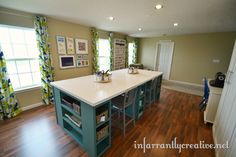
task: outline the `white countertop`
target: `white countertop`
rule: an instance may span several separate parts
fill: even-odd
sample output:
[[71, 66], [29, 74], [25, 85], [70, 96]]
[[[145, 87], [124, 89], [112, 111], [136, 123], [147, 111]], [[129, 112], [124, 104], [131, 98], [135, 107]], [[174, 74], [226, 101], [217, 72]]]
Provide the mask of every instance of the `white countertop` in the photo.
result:
[[51, 85], [73, 96], [78, 99], [83, 101], [88, 104], [92, 106], [95, 106], [104, 102], [123, 93], [128, 90], [138, 86], [158, 76], [162, 75], [162, 72], [154, 71], [140, 70], [139, 68], [139, 73], [137, 74], [128, 74], [128, 69], [124, 69], [120, 70], [112, 71], [112, 81], [108, 83], [99, 83], [95, 82], [95, 75], [91, 75], [87, 76], [64, 80], [52, 82]]

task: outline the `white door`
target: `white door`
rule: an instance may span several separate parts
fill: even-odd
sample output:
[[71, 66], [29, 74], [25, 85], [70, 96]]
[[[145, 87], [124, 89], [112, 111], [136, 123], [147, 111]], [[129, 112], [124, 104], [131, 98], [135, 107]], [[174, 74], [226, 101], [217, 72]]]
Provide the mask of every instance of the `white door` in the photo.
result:
[[174, 42], [168, 41], [162, 41], [157, 43], [157, 50], [155, 59], [154, 68], [155, 71], [159, 71], [163, 72], [163, 79], [169, 80], [170, 76], [171, 67], [172, 61], [173, 52], [174, 48]]
[[[224, 87], [219, 105], [216, 116], [214, 126], [213, 125], [214, 131], [215, 129], [214, 134], [215, 142], [220, 143], [225, 143], [227, 140], [231, 146], [234, 145], [235, 141], [236, 134], [235, 130], [236, 124], [236, 113], [235, 115], [236, 107], [236, 57], [236, 44], [235, 44], [229, 68], [227, 74]], [[226, 156], [230, 157], [231, 155], [228, 154], [234, 153], [236, 152], [231, 150], [225, 149], [226, 150], [220, 149], [216, 151], [219, 157], [220, 156]], [[236, 156], [236, 154], [232, 155]]]

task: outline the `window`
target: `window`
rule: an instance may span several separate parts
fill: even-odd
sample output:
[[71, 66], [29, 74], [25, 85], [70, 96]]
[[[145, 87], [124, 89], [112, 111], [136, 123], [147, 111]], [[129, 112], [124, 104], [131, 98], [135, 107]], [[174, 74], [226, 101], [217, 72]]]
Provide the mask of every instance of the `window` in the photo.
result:
[[128, 46], [128, 65], [133, 64], [133, 60], [134, 50], [134, 43], [129, 43]]
[[99, 70], [103, 70], [105, 71], [110, 69], [110, 44], [108, 39], [99, 39], [98, 44], [98, 51], [99, 55], [98, 56], [98, 60]]
[[0, 44], [4, 53], [4, 55], [6, 60], [7, 70], [12, 83], [14, 89], [16, 90], [20, 90], [36, 86], [39, 86], [41, 82], [41, 79], [39, 67], [39, 51], [37, 47], [36, 40], [35, 30], [30, 28], [17, 27], [4, 25], [0, 25]]

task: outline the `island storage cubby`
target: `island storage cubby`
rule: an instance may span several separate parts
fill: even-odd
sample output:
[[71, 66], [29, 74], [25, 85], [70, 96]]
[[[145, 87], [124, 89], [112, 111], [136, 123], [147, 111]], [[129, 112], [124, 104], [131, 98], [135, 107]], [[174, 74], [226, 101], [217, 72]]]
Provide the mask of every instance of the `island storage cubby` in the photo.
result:
[[109, 109], [107, 104], [106, 104], [102, 106], [97, 108], [96, 111], [96, 124], [98, 125], [108, 120], [109, 120]]
[[111, 143], [111, 112], [110, 101], [109, 101], [96, 108], [96, 144], [97, 156], [100, 156], [110, 147]]
[[64, 129], [68, 134], [69, 135], [74, 139], [81, 145], [83, 146], [83, 139], [82, 130], [74, 124], [69, 121], [68, 119], [64, 118], [63, 119], [63, 127]]
[[138, 92], [136, 98], [137, 96], [136, 100], [135, 111], [135, 119], [138, 120], [142, 115], [144, 111], [144, 105], [146, 88], [145, 83], [144, 85], [140, 85], [138, 88]]
[[157, 83], [156, 92], [155, 90], [156, 94], [155, 101], [158, 101], [160, 97], [161, 87], [162, 79], [162, 75], [157, 78], [158, 79]]
[[72, 112], [76, 112], [76, 115], [77, 113], [79, 117], [81, 114], [81, 106], [79, 101], [72, 97], [62, 92], [60, 92], [61, 96], [61, 104], [64, 106], [68, 107], [74, 111]]
[[67, 134], [73, 138], [76, 142], [82, 146], [91, 157], [100, 157], [111, 145], [111, 104], [110, 100], [94, 106], [90, 105], [79, 99], [59, 89], [54, 87], [54, 98], [55, 98], [57, 122], [63, 128]]

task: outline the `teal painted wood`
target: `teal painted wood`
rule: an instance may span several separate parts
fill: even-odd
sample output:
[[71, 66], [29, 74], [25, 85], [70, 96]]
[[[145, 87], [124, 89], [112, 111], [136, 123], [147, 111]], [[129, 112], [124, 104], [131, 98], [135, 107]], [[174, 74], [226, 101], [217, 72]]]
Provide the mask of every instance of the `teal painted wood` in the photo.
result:
[[[69, 118], [63, 117], [63, 123], [65, 121], [67, 123], [76, 131], [82, 136], [83, 132], [82, 134], [82, 129], [81, 128], [77, 126], [68, 119]], [[82, 141], [81, 142], [82, 144]]]
[[[53, 86], [54, 93], [54, 97], [56, 112], [57, 121], [60, 126], [77, 142], [87, 151], [90, 157], [100, 157], [111, 145], [111, 107], [112, 105], [110, 100], [94, 107], [90, 106], [90, 105], [85, 103], [54, 87]], [[80, 115], [68, 107], [67, 106], [63, 106], [61, 102], [61, 92], [69, 96], [74, 99], [80, 103], [81, 110], [81, 114]], [[136, 98], [135, 109], [135, 116], [137, 121], [141, 115], [141, 111], [142, 113], [144, 109], [144, 103], [143, 104], [143, 109], [140, 109], [139, 100], [145, 101], [145, 89], [146, 83], [138, 87], [138, 93]], [[96, 110], [104, 106], [108, 109], [109, 115], [108, 120], [103, 123], [99, 124], [96, 124]], [[103, 125], [104, 123], [107, 124], [108, 122], [109, 127], [109, 131], [108, 135], [98, 142], [96, 138], [96, 132], [98, 127]], [[74, 115], [81, 120], [82, 124], [82, 128], [80, 128], [75, 125], [71, 124], [64, 116], [64, 121], [62, 113], [63, 115], [64, 110]], [[158, 100], [160, 95], [161, 84], [162, 76], [159, 76], [159, 80], [155, 91], [156, 93], [156, 100]], [[144, 91], [143, 95], [139, 95], [141, 91]], [[131, 110], [127, 108], [127, 112], [131, 112]]]
[[[94, 157], [101, 156], [111, 145], [111, 102], [109, 101], [106, 102], [96, 106], [97, 107], [93, 107], [87, 104], [60, 90], [54, 87], [53, 86], [54, 94], [55, 105], [56, 111], [56, 115], [58, 123], [65, 131], [70, 136], [85, 149], [88, 153], [90, 157]], [[103, 107], [105, 106], [108, 110], [109, 116], [107, 120], [105, 121], [109, 126], [109, 131], [108, 136], [102, 140], [97, 144], [96, 135], [96, 130], [97, 126], [96, 121], [96, 111], [99, 107]], [[78, 102], [80, 103], [81, 110], [81, 114], [80, 115], [71, 108], [63, 104], [62, 105], [61, 98], [62, 100], [62, 95], [66, 95], [72, 98]], [[82, 128], [79, 127], [73, 124], [70, 120], [63, 116], [63, 112], [73, 115], [80, 119], [82, 123]], [[98, 125], [102, 125], [104, 123], [102, 123]]]
[[83, 137], [80, 133], [75, 130], [71, 130], [67, 129], [66, 125], [70, 125], [65, 122], [64, 123], [64, 128], [63, 128], [67, 133], [68, 135], [72, 137], [75, 141], [83, 147]]
[[82, 119], [83, 143], [85, 149], [89, 155], [91, 157], [95, 157], [97, 156], [96, 149], [96, 115], [95, 108], [85, 103], [81, 103], [81, 119]]
[[161, 87], [162, 81], [162, 76], [161, 74], [158, 78], [157, 87], [156, 86], [155, 97], [155, 101], [158, 101], [160, 98]]
[[61, 104], [61, 107], [71, 113], [77, 118], [81, 120], [81, 118], [80, 114], [75, 111], [71, 108], [63, 104]]
[[[141, 85], [138, 87], [138, 92], [136, 100], [135, 109], [135, 119], [138, 120], [139, 118], [140, 111], [141, 107], [140, 109], [141, 105], [140, 107], [140, 101], [143, 101], [145, 98], [145, 84]], [[142, 105], [142, 106], [144, 110], [144, 101]]]
[[[97, 141], [96, 150], [97, 156], [99, 157], [103, 155], [106, 151], [107, 149], [111, 147], [111, 107], [112, 105], [110, 100], [108, 101], [97, 106], [96, 105], [96, 110], [100, 108], [101, 107], [106, 106], [104, 107], [108, 108], [108, 125], [109, 125], [108, 130], [109, 131], [108, 136], [104, 138], [101, 140]], [[97, 126], [95, 127], [101, 126], [100, 123], [95, 125]], [[106, 123], [107, 123], [107, 122], [103, 122]]]
[[53, 87], [54, 99], [56, 112], [57, 122], [62, 128], [63, 126], [62, 114], [61, 105], [61, 101], [60, 90], [55, 87]]

